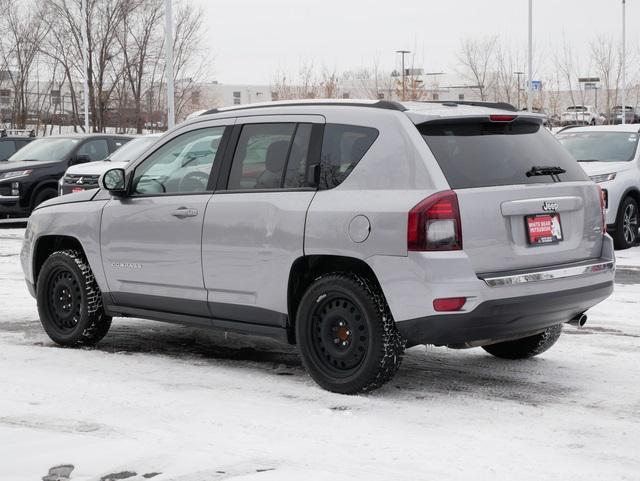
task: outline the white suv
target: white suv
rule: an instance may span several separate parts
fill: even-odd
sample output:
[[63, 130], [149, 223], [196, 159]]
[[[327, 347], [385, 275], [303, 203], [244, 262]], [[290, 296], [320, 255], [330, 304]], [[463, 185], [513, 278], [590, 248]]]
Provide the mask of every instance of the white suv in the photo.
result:
[[638, 125], [615, 125], [611, 126], [583, 127], [569, 128], [558, 133], [557, 138], [574, 156], [592, 180], [600, 185], [605, 195], [607, 229], [613, 237], [616, 249], [624, 249], [634, 246], [638, 240], [640, 193], [640, 154], [638, 147], [640, 129]]
[[596, 112], [592, 106], [575, 105], [567, 108], [565, 112], [562, 113], [560, 122], [561, 126], [578, 125], [601, 125], [606, 122], [606, 118], [602, 115]]

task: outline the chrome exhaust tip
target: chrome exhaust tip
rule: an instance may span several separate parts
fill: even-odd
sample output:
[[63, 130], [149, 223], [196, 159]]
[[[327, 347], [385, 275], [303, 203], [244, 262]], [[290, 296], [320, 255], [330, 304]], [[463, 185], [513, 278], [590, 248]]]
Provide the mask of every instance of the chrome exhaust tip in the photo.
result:
[[587, 322], [587, 318], [586, 314], [582, 313], [583, 314], [576, 315], [575, 317], [568, 321], [568, 323], [575, 326], [579, 328], [583, 327], [586, 323]]

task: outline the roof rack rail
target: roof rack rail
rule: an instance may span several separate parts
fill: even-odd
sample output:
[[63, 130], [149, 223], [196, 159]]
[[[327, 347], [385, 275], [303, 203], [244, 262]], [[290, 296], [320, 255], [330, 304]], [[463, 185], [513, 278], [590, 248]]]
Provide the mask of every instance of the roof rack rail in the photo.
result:
[[340, 102], [336, 101], [318, 102], [301, 102], [279, 103], [275, 102], [271, 103], [267, 102], [259, 104], [247, 104], [239, 106], [225, 107], [219, 109], [215, 108], [204, 112], [200, 116], [226, 112], [251, 109], [296, 106], [342, 106], [361, 107], [393, 110], [401, 112], [407, 110], [401, 103], [393, 101], [380, 100], [372, 103], [356, 102]]
[[31, 137], [35, 137], [36, 135], [35, 130], [33, 129], [0, 129], [0, 137], [6, 137], [9, 135], [21, 135]]
[[441, 104], [447, 106], [456, 106], [461, 105], [482, 107], [493, 108], [517, 112], [518, 111], [516, 107], [509, 103], [503, 102], [496, 102], [474, 101], [452, 100], [448, 101], [446, 100], [440, 101], [430, 100], [428, 101], [417, 101], [423, 103], [428, 103]]

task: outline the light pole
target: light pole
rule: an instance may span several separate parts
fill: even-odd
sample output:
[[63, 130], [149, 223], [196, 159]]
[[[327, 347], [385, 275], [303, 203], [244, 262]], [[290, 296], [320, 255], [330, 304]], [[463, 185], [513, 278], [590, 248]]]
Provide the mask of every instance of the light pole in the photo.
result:
[[172, 0], [165, 0], [165, 50], [166, 64], [167, 86], [167, 123], [168, 129], [174, 128], [175, 122], [174, 86], [173, 33]]
[[402, 58], [401, 62], [402, 74], [401, 72], [402, 90], [402, 100], [405, 101], [405, 73], [406, 75], [405, 66], [405, 55], [411, 53], [410, 51], [406, 50], [398, 50], [395, 52], [401, 54], [401, 58]]
[[528, 85], [527, 108], [528, 112], [532, 112], [533, 90], [532, 84], [533, 78], [533, 72], [532, 74], [533, 62], [532, 58], [533, 50], [533, 45], [532, 22], [533, 8], [532, 6], [533, 0], [529, 0], [528, 7], [529, 12], [528, 25]]
[[626, 100], [626, 0], [622, 0], [622, 100], [621, 104], [622, 116], [622, 124], [626, 124], [626, 110], [625, 106]]
[[520, 77], [525, 73], [521, 71], [517, 71], [513, 73], [517, 76], [517, 109], [520, 110], [520, 96], [521, 86]]

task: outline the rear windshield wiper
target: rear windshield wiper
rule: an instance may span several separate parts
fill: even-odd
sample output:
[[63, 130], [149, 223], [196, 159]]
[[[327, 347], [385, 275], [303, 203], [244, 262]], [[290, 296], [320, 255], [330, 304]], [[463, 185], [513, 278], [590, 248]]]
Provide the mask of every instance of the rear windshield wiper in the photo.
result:
[[560, 181], [559, 174], [566, 173], [566, 170], [560, 167], [554, 166], [533, 166], [530, 170], [526, 172], [526, 177], [537, 176], [543, 176], [550, 175], [554, 181], [558, 182]]

